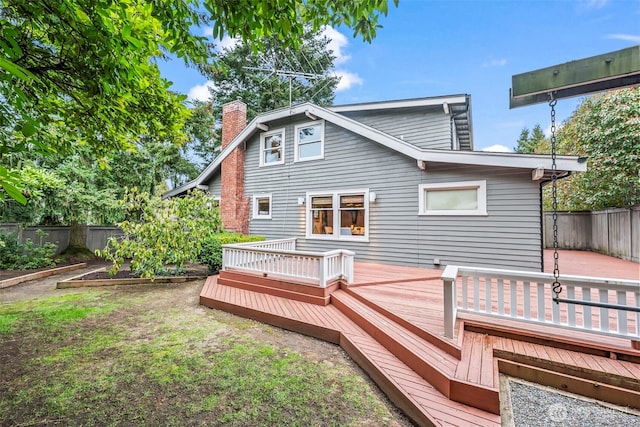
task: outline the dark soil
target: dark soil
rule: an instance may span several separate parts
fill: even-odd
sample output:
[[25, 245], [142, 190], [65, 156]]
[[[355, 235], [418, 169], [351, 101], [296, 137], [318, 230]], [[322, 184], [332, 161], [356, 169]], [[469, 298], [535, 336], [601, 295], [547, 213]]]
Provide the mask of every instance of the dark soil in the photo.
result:
[[98, 258], [92, 258], [88, 259], [85, 257], [69, 257], [67, 258], [62, 258], [59, 262], [52, 266], [35, 269], [19, 270], [0, 270], [0, 281], [34, 273], [49, 270], [55, 268], [67, 266], [82, 263], [86, 263], [88, 267], [97, 268], [108, 264], [103, 260]]
[[[96, 271], [77, 278], [74, 280], [91, 280], [114, 279], [139, 278], [140, 276], [128, 268], [127, 264], [114, 275], [110, 275], [108, 271], [110, 267], [106, 267], [105, 271]], [[205, 277], [216, 273], [210, 271], [207, 266], [204, 265], [187, 263], [184, 271], [179, 274], [171, 275], [177, 277], [183, 277], [187, 276], [192, 277]]]

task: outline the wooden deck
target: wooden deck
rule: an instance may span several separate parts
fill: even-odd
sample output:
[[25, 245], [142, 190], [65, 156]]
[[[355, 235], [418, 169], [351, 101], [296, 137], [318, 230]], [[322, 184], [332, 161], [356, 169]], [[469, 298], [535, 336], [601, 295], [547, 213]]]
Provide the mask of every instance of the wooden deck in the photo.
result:
[[[215, 275], [207, 280], [199, 298], [202, 304], [339, 344], [371, 377], [398, 407], [419, 425], [470, 425], [483, 426], [500, 425], [498, 376], [500, 372], [553, 386], [595, 398], [640, 409], [640, 352], [632, 348], [628, 340], [608, 338], [587, 334], [566, 333], [553, 328], [501, 321], [498, 325], [484, 317], [466, 314], [457, 320], [455, 339], [444, 338], [442, 283], [439, 270], [356, 263], [354, 284], [334, 290], [330, 295], [330, 305], [320, 305], [256, 291], [255, 288], [226, 284]], [[634, 279], [637, 264], [623, 262], [623, 267], [612, 266], [620, 277]], [[572, 264], [583, 275], [588, 274], [585, 265], [573, 261], [565, 270], [569, 274]], [[619, 260], [602, 257], [599, 262], [616, 264]], [[581, 254], [563, 253], [565, 259]], [[589, 265], [595, 266], [594, 259], [590, 258]]]

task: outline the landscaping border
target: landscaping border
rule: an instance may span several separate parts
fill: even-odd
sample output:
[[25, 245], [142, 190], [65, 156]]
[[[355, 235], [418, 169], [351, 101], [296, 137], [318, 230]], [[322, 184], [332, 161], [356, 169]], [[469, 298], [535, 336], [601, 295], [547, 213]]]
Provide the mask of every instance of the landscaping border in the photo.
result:
[[181, 283], [194, 280], [206, 279], [209, 276], [161, 276], [154, 279], [146, 278], [132, 278], [110, 279], [98, 279], [80, 280], [82, 277], [95, 272], [105, 271], [104, 267], [97, 269], [56, 283], [56, 289], [62, 289], [88, 287], [98, 287], [105, 286], [128, 285], [147, 284], [158, 283]]
[[80, 263], [67, 266], [59, 267], [47, 270], [31, 273], [0, 281], [0, 289], [6, 288], [12, 286], [19, 284], [23, 282], [42, 278], [75, 270], [87, 267], [87, 263]]

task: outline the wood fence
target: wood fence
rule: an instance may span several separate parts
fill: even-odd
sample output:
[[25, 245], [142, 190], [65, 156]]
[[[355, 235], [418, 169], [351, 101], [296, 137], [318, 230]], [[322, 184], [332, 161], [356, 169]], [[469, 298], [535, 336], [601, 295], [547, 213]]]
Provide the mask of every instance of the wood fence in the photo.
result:
[[[602, 211], [588, 212], [558, 212], [558, 244], [561, 249], [589, 250], [640, 263], [640, 206], [636, 206], [629, 209], [610, 209]], [[553, 236], [552, 213], [544, 212], [545, 247], [553, 248]]]
[[[22, 244], [28, 239], [39, 245], [48, 242], [56, 244], [58, 248], [56, 254], [63, 252], [68, 247], [70, 240], [70, 226], [42, 226], [24, 227], [18, 223], [0, 223], [0, 231], [4, 233], [14, 233]], [[105, 248], [110, 237], [124, 235], [118, 226], [88, 226], [86, 242], [87, 248], [92, 251]], [[46, 235], [41, 238], [38, 235], [37, 230], [42, 230]]]

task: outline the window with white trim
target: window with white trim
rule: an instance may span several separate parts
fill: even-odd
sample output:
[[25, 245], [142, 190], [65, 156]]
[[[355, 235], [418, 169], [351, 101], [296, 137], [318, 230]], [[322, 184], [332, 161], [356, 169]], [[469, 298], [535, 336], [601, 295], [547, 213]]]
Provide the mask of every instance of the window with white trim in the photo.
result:
[[265, 166], [283, 164], [284, 162], [284, 158], [285, 132], [283, 128], [260, 134], [260, 166]]
[[486, 203], [486, 180], [479, 181], [470, 181], [430, 184], [423, 184], [419, 185], [419, 215], [472, 215], [487, 216]]
[[307, 238], [330, 239], [362, 241], [368, 241], [369, 232], [369, 190], [347, 190], [333, 192], [307, 193], [306, 205], [307, 213]]
[[272, 194], [258, 194], [253, 196], [253, 206], [252, 213], [253, 211], [252, 219], [272, 219]]
[[295, 126], [295, 152], [294, 159], [296, 162], [301, 161], [324, 159], [324, 121], [316, 121]]

